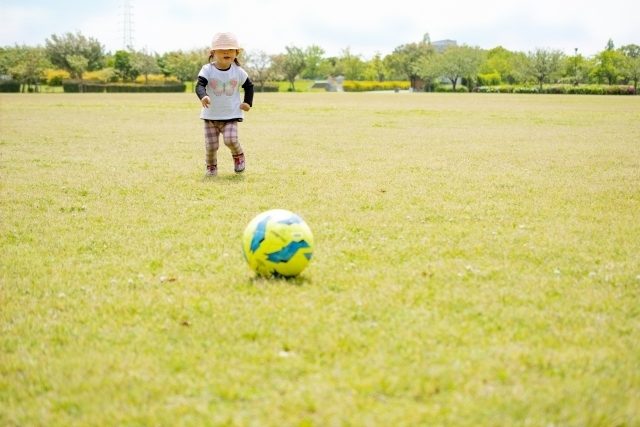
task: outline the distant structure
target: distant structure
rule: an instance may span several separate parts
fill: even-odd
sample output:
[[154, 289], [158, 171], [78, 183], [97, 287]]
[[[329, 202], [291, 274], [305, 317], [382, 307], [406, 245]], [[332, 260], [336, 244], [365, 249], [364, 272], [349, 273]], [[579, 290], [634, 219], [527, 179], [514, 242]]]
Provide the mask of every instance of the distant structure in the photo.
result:
[[447, 48], [453, 46], [457, 46], [457, 42], [454, 40], [446, 39], [444, 40], [440, 40], [432, 42], [432, 45], [437, 52], [441, 52], [445, 50]]
[[133, 2], [130, 0], [122, 0], [121, 10], [122, 47], [123, 50], [134, 50], [134, 40], [133, 35], [134, 31], [133, 26]]

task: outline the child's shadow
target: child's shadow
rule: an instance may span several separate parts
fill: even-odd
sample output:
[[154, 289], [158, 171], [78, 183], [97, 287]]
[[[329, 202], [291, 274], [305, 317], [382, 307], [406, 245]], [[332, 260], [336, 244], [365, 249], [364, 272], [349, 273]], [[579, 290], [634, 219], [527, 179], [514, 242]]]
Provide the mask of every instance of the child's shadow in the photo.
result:
[[245, 174], [222, 174], [224, 175], [212, 176], [214, 177], [206, 176], [202, 178], [202, 182], [209, 182], [213, 183], [218, 182], [233, 183], [237, 183], [244, 182], [245, 178]]

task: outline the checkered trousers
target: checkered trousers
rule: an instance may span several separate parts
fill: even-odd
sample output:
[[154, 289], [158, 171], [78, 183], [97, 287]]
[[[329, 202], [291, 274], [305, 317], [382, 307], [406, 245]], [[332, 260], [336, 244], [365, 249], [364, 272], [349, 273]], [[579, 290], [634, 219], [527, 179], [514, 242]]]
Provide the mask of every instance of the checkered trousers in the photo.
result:
[[232, 155], [242, 154], [243, 150], [238, 141], [238, 121], [221, 121], [203, 120], [204, 124], [205, 145], [206, 155], [206, 165], [217, 165], [217, 153], [219, 146], [219, 140], [220, 136], [222, 134], [224, 143], [231, 151]]

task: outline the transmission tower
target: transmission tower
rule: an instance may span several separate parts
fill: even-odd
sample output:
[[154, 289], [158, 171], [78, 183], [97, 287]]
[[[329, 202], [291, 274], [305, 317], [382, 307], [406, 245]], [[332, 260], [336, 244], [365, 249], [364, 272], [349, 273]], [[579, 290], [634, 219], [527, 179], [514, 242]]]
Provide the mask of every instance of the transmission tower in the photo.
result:
[[134, 31], [133, 26], [133, 2], [130, 0], [122, 0], [121, 8], [122, 30], [122, 50], [133, 50], [134, 48], [133, 39], [134, 41], [133, 35]]

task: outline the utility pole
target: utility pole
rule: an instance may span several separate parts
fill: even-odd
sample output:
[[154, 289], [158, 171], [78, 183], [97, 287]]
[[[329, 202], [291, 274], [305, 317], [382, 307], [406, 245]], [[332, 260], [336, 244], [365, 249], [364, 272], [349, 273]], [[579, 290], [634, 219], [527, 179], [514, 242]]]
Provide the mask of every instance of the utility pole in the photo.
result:
[[122, 50], [134, 50], [133, 39], [133, 35], [134, 31], [133, 26], [133, 4], [132, 0], [123, 0], [121, 5], [122, 11]]

